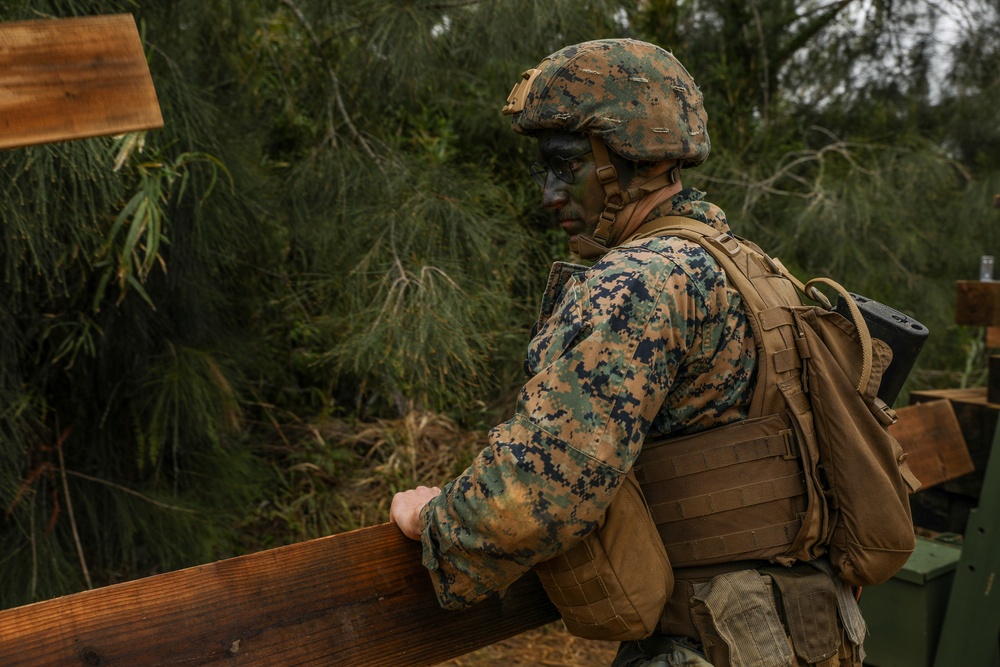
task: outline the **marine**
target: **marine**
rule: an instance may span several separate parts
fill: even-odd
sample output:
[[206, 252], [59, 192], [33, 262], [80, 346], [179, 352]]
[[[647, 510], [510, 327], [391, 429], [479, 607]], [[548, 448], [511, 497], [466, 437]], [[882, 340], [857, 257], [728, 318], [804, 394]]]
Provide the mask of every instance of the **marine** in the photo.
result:
[[[747, 420], [758, 374], [757, 348], [742, 297], [704, 245], [686, 238], [639, 234], [651, 221], [674, 217], [702, 223], [721, 235], [731, 234], [725, 214], [699, 191], [683, 186], [682, 171], [704, 163], [711, 148], [702, 96], [689, 73], [673, 55], [658, 46], [626, 38], [573, 44], [548, 56], [517, 81], [503, 109], [515, 132], [536, 139], [538, 160], [529, 171], [541, 188], [541, 202], [567, 233], [571, 253], [592, 265], [558, 262], [552, 267], [525, 360], [526, 379], [512, 417], [489, 432], [489, 444], [463, 473], [440, 488], [424, 486], [394, 495], [390, 517], [406, 535], [422, 543], [425, 564], [442, 607], [459, 610], [503, 590], [531, 568], [539, 568], [595, 535], [639, 459], [645, 442], [689, 436]], [[703, 636], [687, 610], [672, 618], [678, 607], [667, 604], [661, 625], [649, 636], [623, 642], [613, 667], [652, 667], [656, 665], [860, 665], [862, 653], [856, 623], [849, 634], [838, 619], [837, 599], [819, 611], [818, 624], [832, 627], [843, 648], [812, 663], [793, 657], [788, 629], [768, 583], [761, 617], [766, 633], [737, 628], [722, 638]], [[719, 609], [723, 581], [736, 592], [762, 589], [756, 564], [737, 563], [688, 579], [679, 579], [675, 589], [689, 595], [703, 593]], [[721, 576], [714, 593], [704, 586]]]

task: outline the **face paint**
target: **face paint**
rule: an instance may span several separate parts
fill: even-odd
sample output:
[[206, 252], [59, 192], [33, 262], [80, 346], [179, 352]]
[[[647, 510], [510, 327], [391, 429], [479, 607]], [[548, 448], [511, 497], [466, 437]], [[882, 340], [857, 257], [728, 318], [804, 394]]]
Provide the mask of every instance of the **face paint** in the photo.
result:
[[577, 237], [581, 234], [592, 234], [596, 228], [600, 215], [604, 208], [604, 190], [598, 179], [593, 154], [589, 152], [591, 148], [590, 141], [582, 135], [555, 130], [550, 130], [537, 133], [539, 163], [550, 166], [552, 159], [576, 157], [566, 163], [565, 167], [572, 172], [572, 183], [568, 183], [556, 176], [551, 169], [546, 169], [542, 194], [542, 206], [554, 212], [561, 228], [568, 234], [571, 248], [575, 249]]

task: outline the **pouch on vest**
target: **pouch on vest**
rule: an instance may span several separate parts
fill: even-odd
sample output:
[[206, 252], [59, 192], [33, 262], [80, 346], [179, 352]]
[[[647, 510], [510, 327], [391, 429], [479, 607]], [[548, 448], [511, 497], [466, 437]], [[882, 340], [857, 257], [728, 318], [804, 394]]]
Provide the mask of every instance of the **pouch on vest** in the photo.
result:
[[754, 570], [741, 570], [716, 576], [710, 582], [694, 586], [695, 594], [691, 600], [691, 614], [706, 653], [713, 665], [748, 667], [794, 667], [794, 654], [778, 614], [770, 581], [767, 577]]
[[657, 628], [663, 607], [673, 588], [673, 574], [662, 542], [658, 536], [653, 521], [634, 476], [629, 473], [594, 531], [581, 541], [555, 558], [536, 564], [535, 570], [549, 598], [558, 607], [568, 631], [582, 638], [623, 641], [646, 638]]
[[777, 589], [775, 597], [780, 603], [786, 629], [796, 655], [804, 664], [811, 665], [823, 662], [837, 655], [841, 642], [842, 633], [838, 621], [838, 599], [836, 585], [829, 575], [806, 564], [798, 564], [789, 568], [777, 566], [764, 569]]
[[835, 578], [829, 567], [820, 559], [819, 568], [802, 562], [791, 567], [771, 566], [757, 570], [740, 570], [719, 574], [706, 581], [690, 583], [687, 612], [707, 656], [718, 667], [861, 667], [864, 627], [857, 605], [846, 584]]

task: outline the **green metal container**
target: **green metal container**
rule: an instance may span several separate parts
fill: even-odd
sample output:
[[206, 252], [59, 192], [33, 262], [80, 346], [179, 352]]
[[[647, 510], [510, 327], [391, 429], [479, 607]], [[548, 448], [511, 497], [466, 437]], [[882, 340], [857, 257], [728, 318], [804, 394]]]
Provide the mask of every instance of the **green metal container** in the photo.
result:
[[881, 585], [864, 588], [860, 604], [869, 632], [865, 642], [866, 657], [865, 664], [875, 667], [932, 667], [943, 620], [946, 612], [954, 573], [962, 552], [962, 547], [918, 537], [915, 550], [902, 569], [891, 579]]

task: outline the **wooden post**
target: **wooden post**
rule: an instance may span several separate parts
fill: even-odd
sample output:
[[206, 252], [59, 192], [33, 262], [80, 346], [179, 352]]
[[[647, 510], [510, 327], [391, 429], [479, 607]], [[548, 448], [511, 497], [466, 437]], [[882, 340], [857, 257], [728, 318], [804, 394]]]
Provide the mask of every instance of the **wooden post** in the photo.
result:
[[421, 564], [421, 545], [405, 538], [395, 526], [387, 524], [58, 598], [0, 612], [0, 665], [7, 667], [78, 667], [96, 665], [132, 667], [187, 666], [322, 667], [401, 667], [434, 665], [560, 618], [532, 573], [511, 586], [503, 596], [493, 597], [465, 611], [445, 611], [438, 606], [427, 571]]
[[0, 149], [158, 128], [164, 125], [141, 42], [132, 15], [119, 15], [23, 21], [0, 23]]
[[1000, 326], [1000, 281], [985, 282], [979, 281], [957, 281], [955, 324], [978, 326]]

